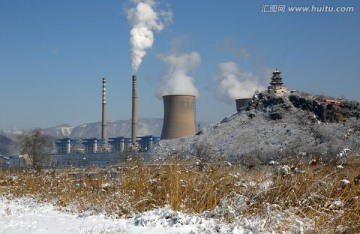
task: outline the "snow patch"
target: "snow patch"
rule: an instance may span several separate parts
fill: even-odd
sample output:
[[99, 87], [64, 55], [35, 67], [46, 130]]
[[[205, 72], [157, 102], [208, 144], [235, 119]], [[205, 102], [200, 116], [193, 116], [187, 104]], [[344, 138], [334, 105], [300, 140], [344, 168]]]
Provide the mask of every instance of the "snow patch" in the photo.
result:
[[[199, 214], [185, 214], [173, 210], [168, 206], [150, 211], [136, 214], [133, 218], [125, 219], [115, 219], [106, 217], [104, 214], [95, 214], [91, 212], [75, 213], [67, 211], [61, 211], [49, 203], [43, 204], [29, 198], [7, 199], [0, 196], [0, 225], [1, 229], [0, 233], [14, 234], [19, 233], [99, 233], [152, 233], [156, 234], [175, 233], [183, 234], [188, 233], [198, 234], [205, 233], [213, 234], [218, 233], [272, 233], [280, 223], [285, 222], [289, 224], [291, 232], [307, 231], [313, 229], [313, 221], [306, 219], [300, 219], [296, 216], [288, 214], [280, 209], [278, 205], [265, 205], [271, 219], [263, 219], [258, 216], [252, 217], [237, 217], [233, 223], [226, 223], [217, 217], [219, 213], [228, 212], [235, 212], [234, 207], [236, 209], [245, 205], [246, 198], [239, 195], [231, 201], [227, 200], [222, 201], [221, 207], [217, 207], [213, 212], [207, 212]], [[341, 204], [334, 202], [333, 206], [341, 207]]]

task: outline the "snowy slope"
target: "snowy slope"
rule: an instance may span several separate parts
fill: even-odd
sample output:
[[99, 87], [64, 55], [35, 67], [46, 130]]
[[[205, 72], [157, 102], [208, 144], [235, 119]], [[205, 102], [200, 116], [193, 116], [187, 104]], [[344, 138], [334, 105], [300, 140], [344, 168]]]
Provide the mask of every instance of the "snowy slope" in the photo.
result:
[[[94, 214], [88, 212], [77, 214], [59, 210], [55, 207], [49, 204], [40, 204], [31, 199], [26, 198], [11, 200], [4, 198], [0, 198], [0, 233], [8, 234], [27, 233], [50, 233], [54, 234], [77, 233], [115, 233], [119, 234], [124, 233], [152, 233], [156, 234], [175, 233], [206, 233], [210, 234], [215, 233], [259, 233], [266, 220], [262, 220], [258, 218], [251, 220], [239, 217], [239, 221], [232, 224], [227, 224], [205, 215], [187, 215], [173, 211], [167, 207], [157, 209], [148, 212], [137, 214], [133, 218], [125, 219], [112, 219], [100, 214]], [[299, 220], [294, 230], [297, 231], [303, 230], [303, 223]], [[262, 233], [272, 233], [270, 232], [261, 232]]]
[[101, 215], [93, 215], [85, 213], [81, 214], [75, 214], [58, 211], [51, 205], [38, 204], [30, 199], [24, 199], [12, 200], [0, 199], [0, 233], [14, 234], [19, 233], [50, 233], [54, 234], [61, 233], [98, 233], [106, 231], [109, 233], [126, 233], [127, 225], [125, 220], [121, 220], [115, 221], [108, 219]]
[[206, 151], [206, 157], [216, 157], [221, 156], [227, 160], [236, 161], [244, 164], [263, 163], [267, 163], [272, 160], [284, 163], [301, 159], [310, 160], [311, 157], [315, 156], [325, 161], [334, 160], [340, 160], [337, 157], [344, 148], [348, 148], [352, 151], [352, 155], [356, 156], [360, 154], [360, 122], [354, 117], [349, 118], [346, 122], [331, 123], [325, 122], [321, 122], [313, 112], [303, 110], [294, 106], [289, 100], [287, 95], [281, 98], [273, 98], [268, 96], [263, 99], [259, 99], [257, 107], [251, 110], [244, 110], [231, 116], [227, 117], [219, 123], [211, 125], [201, 130], [200, 134], [196, 136], [172, 140], [161, 141], [161, 147], [157, 149], [158, 154], [165, 156], [170, 154], [179, 155], [190, 155], [200, 156], [201, 152]]

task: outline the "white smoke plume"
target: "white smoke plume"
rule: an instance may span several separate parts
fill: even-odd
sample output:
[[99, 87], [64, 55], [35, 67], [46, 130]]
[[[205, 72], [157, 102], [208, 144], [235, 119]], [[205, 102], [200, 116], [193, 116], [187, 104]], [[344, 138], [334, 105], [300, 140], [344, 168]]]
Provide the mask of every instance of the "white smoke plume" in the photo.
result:
[[198, 97], [199, 93], [198, 89], [194, 86], [194, 78], [188, 75], [189, 72], [193, 70], [199, 66], [201, 62], [201, 58], [198, 52], [192, 52], [187, 54], [160, 56], [160, 59], [166, 63], [168, 67], [166, 74], [160, 79], [156, 94], [158, 98], [160, 98], [165, 95], [193, 95]]
[[214, 77], [214, 81], [218, 83], [218, 86], [216, 92], [216, 97], [220, 100], [229, 103], [233, 103], [235, 99], [246, 98], [251, 98], [256, 90], [261, 91], [265, 90], [265, 86], [259, 85], [259, 78], [255, 75], [253, 73], [240, 70], [235, 62], [230, 61], [223, 63], [219, 64], [219, 73]]
[[136, 7], [127, 10], [127, 19], [131, 26], [130, 36], [131, 52], [131, 60], [133, 72], [135, 75], [141, 63], [143, 58], [146, 54], [146, 50], [152, 47], [154, 40], [154, 35], [153, 31], [159, 32], [163, 30], [166, 22], [171, 22], [172, 18], [172, 11], [164, 11], [156, 12], [154, 6], [155, 8], [155, 0], [134, 0]]

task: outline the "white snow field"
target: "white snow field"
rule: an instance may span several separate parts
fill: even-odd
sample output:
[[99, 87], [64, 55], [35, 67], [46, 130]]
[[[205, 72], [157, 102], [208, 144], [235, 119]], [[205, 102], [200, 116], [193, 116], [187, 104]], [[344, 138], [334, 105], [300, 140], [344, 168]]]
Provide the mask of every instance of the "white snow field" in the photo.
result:
[[259, 229], [264, 220], [257, 219], [253, 222], [243, 219], [235, 224], [229, 225], [204, 216], [196, 215], [185, 215], [179, 212], [176, 212], [167, 207], [135, 215], [134, 217], [126, 219], [112, 219], [100, 214], [92, 214], [91, 212], [79, 213], [72, 213], [68, 211], [62, 211], [50, 204], [38, 203], [31, 198], [12, 199], [0, 198], [0, 233], [12, 234], [27, 233], [25, 234], [37, 233], [49, 233], [53, 234], [74, 233], [155, 233], [159, 234], [170, 233], [210, 233], [260, 233]]

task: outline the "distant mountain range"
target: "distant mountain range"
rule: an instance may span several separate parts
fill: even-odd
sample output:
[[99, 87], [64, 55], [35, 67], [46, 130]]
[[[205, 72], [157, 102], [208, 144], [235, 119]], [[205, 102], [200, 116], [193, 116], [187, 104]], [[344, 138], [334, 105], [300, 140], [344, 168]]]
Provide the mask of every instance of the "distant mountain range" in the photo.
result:
[[[57, 126], [48, 128], [42, 130], [44, 134], [57, 138], [71, 137], [72, 138], [101, 138], [101, 122], [95, 122], [91, 123], [83, 124], [73, 127], [67, 124]], [[138, 121], [138, 135], [141, 136], [150, 135], [159, 136], [161, 135], [163, 120], [159, 118], [140, 118]], [[131, 119], [127, 120], [107, 121], [107, 134], [108, 138], [121, 136], [126, 137], [131, 137]], [[207, 126], [211, 123], [207, 122], [198, 122], [196, 126], [202, 128]]]
[[[57, 138], [69, 137], [76, 138], [101, 138], [101, 122], [95, 122], [93, 123], [82, 124], [73, 127], [67, 124], [52, 127], [43, 129], [43, 133]], [[138, 122], [138, 135], [151, 135], [160, 136], [162, 128], [162, 119], [158, 118], [141, 118]], [[107, 121], [107, 137], [116, 137], [120, 136], [129, 137], [131, 136], [131, 119], [127, 120]]]

